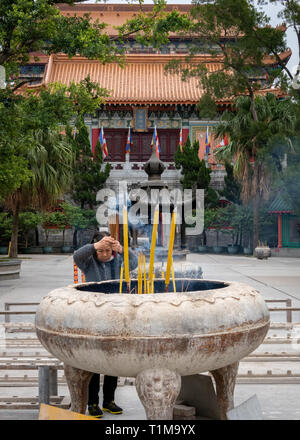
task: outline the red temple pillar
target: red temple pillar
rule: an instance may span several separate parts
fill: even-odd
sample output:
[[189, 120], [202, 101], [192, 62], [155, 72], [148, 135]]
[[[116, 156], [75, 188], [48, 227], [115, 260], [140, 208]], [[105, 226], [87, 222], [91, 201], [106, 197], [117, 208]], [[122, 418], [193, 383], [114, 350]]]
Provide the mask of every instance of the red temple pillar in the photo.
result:
[[183, 128], [182, 130], [183, 144], [186, 142], [189, 135], [189, 128]]
[[92, 151], [94, 155], [95, 151], [95, 148], [99, 137], [100, 131], [100, 129], [98, 128], [92, 128]]
[[282, 215], [280, 212], [278, 215], [278, 248], [281, 248], [282, 246]]

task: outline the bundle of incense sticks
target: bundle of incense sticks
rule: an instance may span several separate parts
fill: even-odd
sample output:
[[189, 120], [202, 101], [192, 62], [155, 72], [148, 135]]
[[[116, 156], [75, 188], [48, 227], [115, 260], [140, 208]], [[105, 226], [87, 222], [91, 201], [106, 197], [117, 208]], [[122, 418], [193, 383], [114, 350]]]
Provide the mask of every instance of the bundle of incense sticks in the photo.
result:
[[139, 253], [138, 258], [138, 287], [137, 292], [138, 294], [142, 294], [143, 292], [143, 282], [144, 284], [144, 293], [147, 293], [146, 282], [146, 270], [145, 257], [144, 253]]
[[127, 208], [125, 205], [123, 208], [123, 235], [124, 255], [124, 270], [125, 276], [124, 274], [126, 285], [127, 283], [127, 292], [129, 293], [131, 292], [130, 285], [129, 264], [128, 240], [128, 219]]
[[150, 253], [149, 268], [148, 279], [150, 286], [150, 292], [147, 293], [153, 293], [154, 291], [154, 274], [153, 270], [154, 266], [155, 248], [156, 245], [157, 231], [159, 220], [159, 206], [157, 205], [155, 209], [154, 216], [153, 224], [152, 237]]
[[111, 237], [118, 241], [119, 237], [119, 218], [117, 214], [112, 214], [108, 219], [109, 224], [109, 228]]
[[[157, 231], [159, 220], [159, 207], [157, 206], [155, 210], [154, 216], [152, 236], [150, 255], [148, 275], [147, 279], [146, 269], [145, 254], [141, 252], [138, 256], [138, 277], [137, 292], [138, 294], [147, 293], [154, 293], [154, 262]], [[162, 278], [165, 279], [165, 292], [168, 292], [168, 288], [170, 280], [170, 276], [172, 276], [173, 286], [174, 293], [176, 290], [176, 284], [175, 280], [173, 258], [172, 259], [176, 222], [176, 217], [177, 213], [175, 209], [172, 215], [167, 264], [165, 275], [162, 266]], [[122, 264], [120, 275], [120, 293], [122, 293], [123, 272], [126, 284], [127, 282], [127, 292], [131, 293], [130, 285], [129, 266], [128, 241], [128, 224], [127, 209], [124, 205], [123, 210], [123, 233], [124, 255], [124, 267]], [[111, 223], [112, 225], [117, 223]], [[144, 283], [144, 289], [142, 288]]]
[[172, 260], [173, 251], [174, 239], [175, 235], [176, 219], [177, 212], [175, 208], [172, 214], [171, 228], [170, 233], [169, 244], [168, 253], [167, 264], [165, 280], [165, 292], [168, 292], [168, 288], [170, 279], [171, 267], [173, 264], [173, 258]]

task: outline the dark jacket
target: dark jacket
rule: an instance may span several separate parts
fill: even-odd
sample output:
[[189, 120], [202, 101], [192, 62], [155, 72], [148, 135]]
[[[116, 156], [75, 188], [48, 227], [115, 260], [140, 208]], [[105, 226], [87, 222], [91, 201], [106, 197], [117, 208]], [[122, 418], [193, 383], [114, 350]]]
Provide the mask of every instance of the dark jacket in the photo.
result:
[[[116, 279], [120, 279], [120, 270], [123, 263], [123, 254], [116, 253], [115, 257], [109, 262], [104, 263], [97, 260], [96, 252], [93, 244], [88, 244], [76, 250], [73, 257], [76, 264], [84, 274], [87, 282], [96, 281], [94, 282]], [[129, 249], [129, 269], [130, 271], [136, 268], [138, 264], [138, 259], [134, 253]]]

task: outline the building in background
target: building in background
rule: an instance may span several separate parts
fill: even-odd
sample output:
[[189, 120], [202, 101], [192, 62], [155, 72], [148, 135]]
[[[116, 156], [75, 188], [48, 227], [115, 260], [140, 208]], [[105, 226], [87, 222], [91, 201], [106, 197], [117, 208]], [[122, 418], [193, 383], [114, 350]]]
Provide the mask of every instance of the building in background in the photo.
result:
[[[188, 51], [189, 40], [183, 40], [174, 34], [170, 34], [170, 43], [158, 49], [151, 47], [144, 47], [132, 38], [126, 44], [126, 64], [123, 69], [116, 63], [103, 64], [96, 60], [90, 60], [77, 55], [71, 59], [62, 54], [48, 56], [36, 54], [40, 57], [40, 61], [33, 61], [22, 68], [21, 78], [33, 77], [34, 81], [30, 87], [36, 87], [58, 81], [68, 85], [72, 81], [79, 82], [89, 75], [91, 80], [110, 91], [110, 95], [95, 116], [86, 115], [85, 122], [90, 134], [91, 148], [94, 149], [102, 126], [104, 130], [108, 151], [107, 161], [111, 162], [112, 170], [107, 183], [112, 189], [120, 180], [125, 179], [135, 184], [147, 178], [142, 166], [151, 156], [151, 140], [156, 125], [160, 144], [160, 159], [167, 165], [163, 177], [171, 188], [179, 185], [180, 173], [174, 166], [174, 154], [179, 144], [180, 129], [182, 128], [183, 143], [190, 136], [191, 141], [198, 140], [200, 144], [199, 157], [205, 159], [212, 170], [212, 188], [217, 189], [223, 186], [224, 169], [214, 158], [213, 150], [219, 142], [211, 138], [211, 154], [205, 155], [207, 127], [211, 128], [217, 121], [200, 120], [196, 107], [203, 93], [195, 77], [183, 82], [180, 75], [165, 73], [165, 64], [176, 57], [184, 59]], [[98, 19], [109, 24], [107, 30], [113, 37], [117, 31], [112, 27], [123, 24], [126, 20], [137, 15], [138, 6], [123, 4], [80, 4], [73, 6], [62, 4], [58, 6], [62, 14], [68, 16], [90, 14], [92, 19]], [[204, 63], [210, 72], [220, 69], [221, 61], [219, 56], [213, 57], [202, 52], [200, 47], [199, 52], [194, 61]], [[166, 5], [166, 11], [176, 9], [184, 13], [190, 10], [191, 5]], [[132, 139], [130, 154], [125, 156], [126, 144], [129, 126], [131, 127]], [[232, 104], [230, 100], [217, 101], [219, 114]], [[264, 89], [262, 93], [269, 91], [267, 84], [267, 74], [262, 72], [262, 77], [258, 79]], [[290, 51], [281, 55], [288, 61], [291, 54]], [[146, 11], [151, 10], [152, 5], [143, 5]], [[273, 62], [271, 58], [267, 62], [271, 68]]]

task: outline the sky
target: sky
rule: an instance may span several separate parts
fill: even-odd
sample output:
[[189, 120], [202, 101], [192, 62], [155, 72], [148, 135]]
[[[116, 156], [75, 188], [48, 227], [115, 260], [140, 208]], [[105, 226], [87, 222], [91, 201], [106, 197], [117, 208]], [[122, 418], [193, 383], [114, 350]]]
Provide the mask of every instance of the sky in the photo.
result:
[[[288, 68], [294, 73], [295, 73], [299, 62], [298, 57], [298, 46], [296, 34], [294, 33], [292, 29], [288, 29], [287, 34], [287, 45], [291, 48], [293, 53], [290, 60], [288, 64]], [[269, 4], [263, 7], [263, 9], [268, 16], [270, 17], [271, 21], [271, 25], [275, 26], [282, 23], [282, 20], [277, 17], [278, 12], [282, 9], [279, 1], [275, 3]], [[191, 0], [167, 0], [167, 4], [191, 4]], [[125, 0], [107, 0], [105, 3], [107, 4], [112, 3], [118, 3], [120, 4], [128, 2]], [[144, 0], [144, 4], [149, 4], [153, 3], [152, 0]], [[84, 3], [96, 3], [96, 0], [88, 0]], [[104, 3], [104, 2], [100, 1], [97, 3]]]

